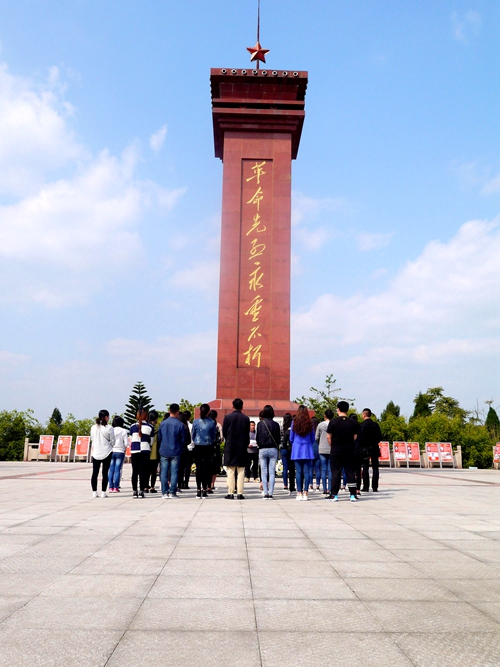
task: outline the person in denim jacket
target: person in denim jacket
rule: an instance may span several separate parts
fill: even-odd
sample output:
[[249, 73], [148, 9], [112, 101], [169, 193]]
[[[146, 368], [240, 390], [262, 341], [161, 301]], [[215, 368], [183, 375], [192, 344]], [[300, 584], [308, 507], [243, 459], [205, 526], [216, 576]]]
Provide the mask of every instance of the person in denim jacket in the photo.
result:
[[314, 458], [314, 450], [313, 445], [315, 441], [315, 435], [312, 421], [310, 417], [307, 409], [304, 405], [300, 405], [296, 416], [292, 424], [290, 434], [290, 441], [292, 444], [292, 450], [291, 459], [295, 461], [296, 473], [297, 495], [297, 500], [308, 500], [308, 491], [311, 478], [311, 465]]
[[210, 407], [207, 403], [200, 406], [200, 418], [195, 420], [193, 424], [191, 435], [194, 448], [194, 457], [196, 468], [197, 498], [206, 498], [212, 481], [212, 464], [213, 450], [216, 440], [216, 425], [214, 421], [208, 417], [210, 411]]

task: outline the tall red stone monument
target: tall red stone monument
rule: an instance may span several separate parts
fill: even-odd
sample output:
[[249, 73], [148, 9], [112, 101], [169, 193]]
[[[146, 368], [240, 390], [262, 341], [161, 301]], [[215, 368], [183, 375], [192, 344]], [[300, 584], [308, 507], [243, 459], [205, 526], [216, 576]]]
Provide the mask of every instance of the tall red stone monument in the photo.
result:
[[211, 86], [215, 153], [223, 162], [222, 226], [217, 377], [217, 399], [209, 404], [219, 411], [219, 418], [231, 410], [234, 397], [243, 398], [245, 412], [257, 414], [267, 402], [273, 405], [278, 416], [298, 408], [290, 400], [290, 284], [291, 240], [291, 162], [297, 155], [305, 113], [305, 97], [308, 72], [258, 69], [211, 69]]

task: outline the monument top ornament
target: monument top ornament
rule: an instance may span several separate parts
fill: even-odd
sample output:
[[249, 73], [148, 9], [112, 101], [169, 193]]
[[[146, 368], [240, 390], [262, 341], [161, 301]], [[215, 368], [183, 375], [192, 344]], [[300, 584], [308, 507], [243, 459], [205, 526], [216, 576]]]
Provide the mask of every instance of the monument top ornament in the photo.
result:
[[260, 0], [258, 0], [258, 6], [257, 29], [257, 39], [256, 43], [254, 47], [247, 47], [247, 51], [251, 54], [250, 61], [256, 63], [256, 69], [259, 69], [259, 62], [266, 63], [265, 56], [269, 53], [269, 49], [263, 49], [260, 43]]

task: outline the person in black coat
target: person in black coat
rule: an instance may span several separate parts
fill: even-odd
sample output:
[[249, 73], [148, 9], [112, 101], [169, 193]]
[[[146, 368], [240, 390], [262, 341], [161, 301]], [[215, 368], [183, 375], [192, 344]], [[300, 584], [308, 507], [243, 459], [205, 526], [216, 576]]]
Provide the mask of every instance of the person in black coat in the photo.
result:
[[379, 461], [380, 451], [379, 444], [382, 439], [382, 436], [379, 424], [371, 419], [372, 413], [370, 409], [366, 408], [362, 412], [363, 417], [363, 421], [360, 425], [359, 439], [361, 447], [365, 450], [368, 456], [364, 459], [363, 468], [363, 492], [368, 492], [370, 484], [369, 471], [370, 459], [372, 466], [372, 490], [378, 493], [379, 475]]
[[237, 470], [237, 498], [241, 500], [244, 499], [243, 493], [244, 487], [244, 475], [247, 458], [247, 450], [250, 440], [250, 418], [242, 413], [243, 403], [242, 399], [236, 398], [233, 402], [234, 411], [224, 417], [222, 429], [225, 443], [224, 452], [224, 464], [227, 470], [227, 475], [228, 493], [225, 498], [228, 499], [234, 499], [235, 487], [235, 475]]

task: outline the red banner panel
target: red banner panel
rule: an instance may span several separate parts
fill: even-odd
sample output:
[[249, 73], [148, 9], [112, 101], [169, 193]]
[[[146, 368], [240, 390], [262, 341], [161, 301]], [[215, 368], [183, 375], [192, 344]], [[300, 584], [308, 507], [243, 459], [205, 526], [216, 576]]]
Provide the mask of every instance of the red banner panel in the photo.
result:
[[59, 456], [69, 456], [72, 442], [72, 436], [62, 435], [58, 437], [56, 454]]
[[390, 461], [390, 451], [389, 442], [379, 442], [380, 453], [380, 457], [379, 460], [384, 462], [385, 461]]
[[425, 443], [425, 448], [428, 461], [432, 463], [436, 462], [439, 463], [440, 457], [439, 443], [431, 443], [427, 442], [429, 443]]
[[405, 442], [393, 442], [393, 449], [394, 457], [395, 461], [407, 461], [407, 450]]
[[439, 443], [440, 452], [441, 456], [441, 461], [447, 463], [453, 463], [453, 456], [452, 447], [451, 443]]
[[408, 460], [411, 462], [420, 462], [420, 447], [418, 442], [410, 442], [406, 443], [408, 452]]
[[50, 435], [41, 435], [39, 441], [39, 454], [46, 455], [50, 455], [53, 447], [54, 440], [54, 436]]
[[77, 436], [76, 441], [76, 446], [75, 450], [76, 456], [86, 457], [88, 454], [90, 443], [90, 436]]

